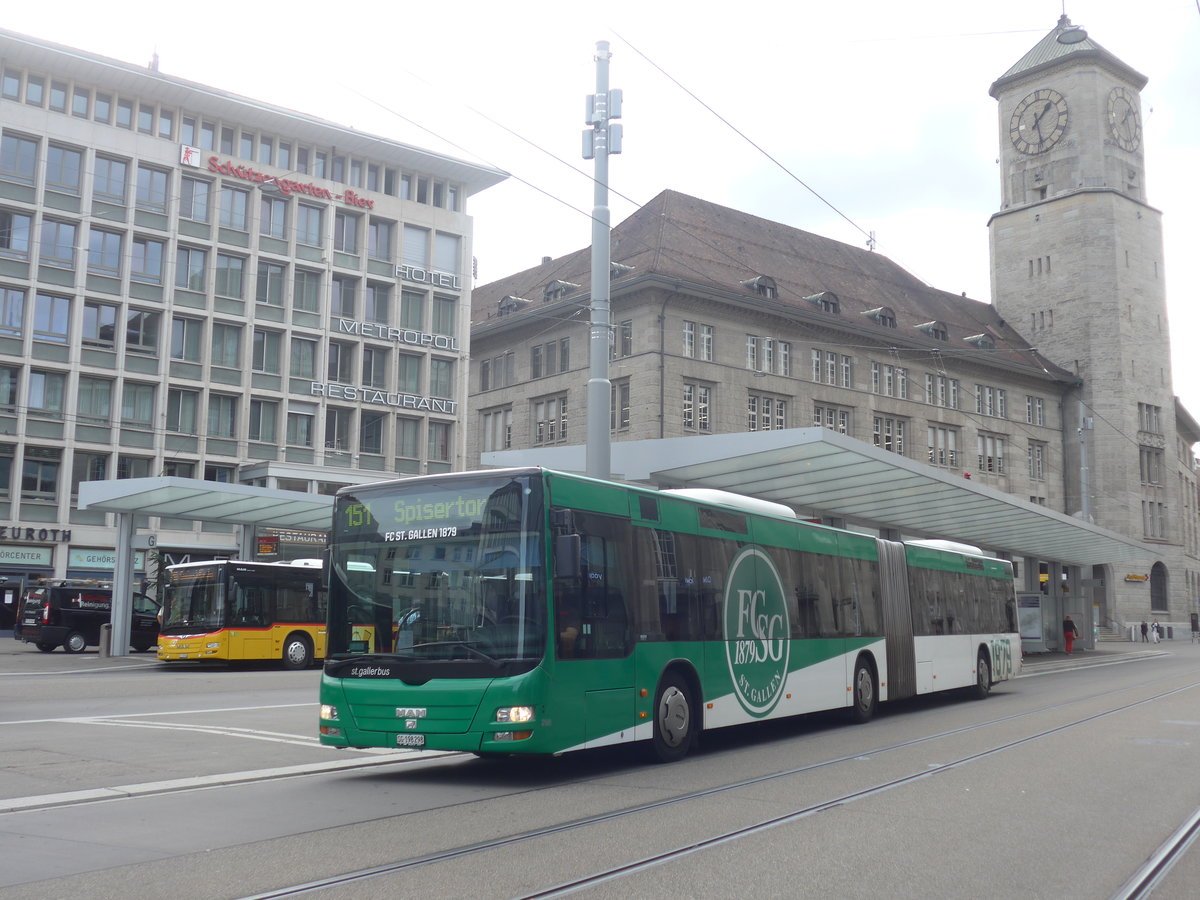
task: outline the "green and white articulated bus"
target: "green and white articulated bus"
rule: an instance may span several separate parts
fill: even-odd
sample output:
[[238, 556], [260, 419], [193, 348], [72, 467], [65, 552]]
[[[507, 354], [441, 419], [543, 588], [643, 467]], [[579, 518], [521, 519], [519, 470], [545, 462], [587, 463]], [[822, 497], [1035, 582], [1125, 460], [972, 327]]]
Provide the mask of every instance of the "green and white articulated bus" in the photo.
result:
[[994, 682], [1010, 679], [1021, 660], [1011, 564], [964, 545], [888, 541], [799, 521], [787, 507], [719, 492], [658, 491], [534, 467], [425, 476], [342, 489], [337, 496], [328, 574], [328, 643], [321, 685], [320, 742], [339, 747], [401, 747], [469, 751], [481, 755], [552, 754], [643, 740], [663, 762], [686, 756], [703, 730], [822, 710], [845, 709], [853, 720], [868, 721], [880, 702], [961, 687], [985, 698]]

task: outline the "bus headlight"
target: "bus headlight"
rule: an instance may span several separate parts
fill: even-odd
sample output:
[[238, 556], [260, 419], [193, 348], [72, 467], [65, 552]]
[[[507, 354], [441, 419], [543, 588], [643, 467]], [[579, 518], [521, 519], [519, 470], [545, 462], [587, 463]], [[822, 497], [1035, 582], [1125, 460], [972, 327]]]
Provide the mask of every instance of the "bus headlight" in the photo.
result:
[[323, 720], [337, 720], [339, 717], [337, 708], [335, 706], [327, 704], [322, 704], [320, 707], [320, 718]]
[[511, 707], [503, 707], [496, 710], [495, 722], [511, 722], [515, 723], [532, 721], [535, 713], [533, 706], [515, 706]]
[[325, 724], [326, 721], [337, 721], [339, 718], [338, 711], [335, 706], [327, 704], [320, 705], [320, 718], [319, 733], [324, 736], [339, 737], [342, 735], [342, 730], [337, 726]]

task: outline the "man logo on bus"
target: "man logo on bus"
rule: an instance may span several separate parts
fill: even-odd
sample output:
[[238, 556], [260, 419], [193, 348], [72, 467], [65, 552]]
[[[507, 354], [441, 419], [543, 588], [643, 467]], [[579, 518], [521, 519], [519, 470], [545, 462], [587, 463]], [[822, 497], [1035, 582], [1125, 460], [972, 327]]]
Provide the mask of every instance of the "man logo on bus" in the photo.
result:
[[772, 710], [782, 694], [788, 671], [790, 626], [784, 590], [777, 570], [768, 555], [758, 548], [750, 547], [741, 552], [731, 566], [725, 595], [724, 626], [726, 656], [735, 692], [743, 708], [753, 716], [764, 716]]

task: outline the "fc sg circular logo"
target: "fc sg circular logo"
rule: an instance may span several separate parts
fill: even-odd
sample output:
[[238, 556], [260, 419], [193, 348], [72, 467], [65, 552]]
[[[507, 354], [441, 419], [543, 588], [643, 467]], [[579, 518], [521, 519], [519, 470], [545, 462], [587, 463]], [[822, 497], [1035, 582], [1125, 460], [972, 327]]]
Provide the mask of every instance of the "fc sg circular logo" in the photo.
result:
[[736, 557], [731, 567], [725, 594], [724, 627], [726, 657], [735, 692], [744, 710], [757, 717], [764, 716], [774, 708], [783, 692], [788, 671], [790, 625], [785, 594], [778, 571], [769, 556], [760, 548], [748, 547]]

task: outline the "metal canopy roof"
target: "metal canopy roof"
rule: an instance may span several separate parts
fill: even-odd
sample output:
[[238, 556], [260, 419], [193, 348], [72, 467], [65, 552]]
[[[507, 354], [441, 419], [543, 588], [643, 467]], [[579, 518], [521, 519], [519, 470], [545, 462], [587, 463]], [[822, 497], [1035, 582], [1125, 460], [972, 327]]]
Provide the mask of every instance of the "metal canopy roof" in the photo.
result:
[[331, 496], [175, 477], [155, 477], [82, 482], [79, 487], [78, 508], [112, 512], [302, 530], [329, 531], [334, 500]]
[[[888, 452], [822, 427], [624, 442], [611, 444], [612, 470], [627, 479], [667, 487], [702, 487], [724, 490], [787, 504], [803, 512], [810, 510], [875, 526], [899, 529], [907, 535], [954, 540], [1013, 555], [1078, 565], [1124, 563], [1147, 568], [1159, 554], [1143, 543], [922, 463]], [[540, 465], [572, 471], [586, 470], [584, 446], [484, 453], [485, 465]]]

